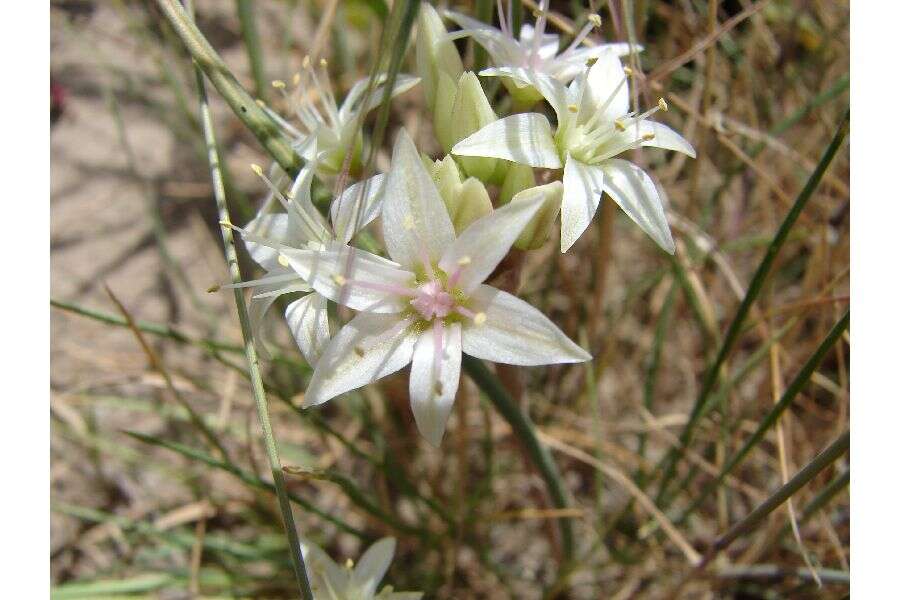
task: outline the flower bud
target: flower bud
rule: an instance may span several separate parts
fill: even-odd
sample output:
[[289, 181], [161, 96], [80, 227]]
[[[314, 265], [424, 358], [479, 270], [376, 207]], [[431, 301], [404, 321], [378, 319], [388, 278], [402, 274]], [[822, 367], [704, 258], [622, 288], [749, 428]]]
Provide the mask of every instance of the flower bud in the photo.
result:
[[508, 91], [513, 101], [513, 107], [516, 112], [524, 112], [531, 108], [543, 98], [539, 91], [531, 85], [525, 84], [509, 77], [500, 77], [501, 81]]
[[506, 205], [516, 194], [524, 190], [534, 187], [536, 184], [534, 174], [532, 168], [527, 165], [516, 163], [509, 163], [509, 166], [504, 177], [498, 199], [498, 206]]
[[463, 66], [461, 58], [452, 40], [447, 40], [447, 31], [437, 11], [428, 3], [422, 3], [419, 12], [417, 31], [416, 52], [417, 69], [422, 81], [427, 104], [430, 110], [434, 113], [436, 101], [438, 97], [439, 73], [446, 73], [455, 83], [463, 72]]
[[[457, 88], [450, 116], [450, 144], [443, 149], [449, 153], [455, 144], [489, 124], [498, 120], [484, 92], [478, 77], [473, 72], [464, 72], [458, 80]], [[496, 158], [473, 157], [461, 157], [460, 162], [467, 174], [478, 178], [483, 181], [490, 181], [498, 162]]]
[[444, 202], [457, 235], [477, 219], [490, 213], [493, 209], [488, 192], [483, 183], [476, 178], [470, 177], [463, 181], [455, 161], [452, 157], [448, 156], [442, 160], [435, 161], [431, 171], [432, 178]]
[[551, 230], [554, 226], [560, 211], [563, 193], [563, 184], [559, 180], [552, 183], [527, 189], [517, 193], [510, 201], [515, 202], [531, 199], [538, 195], [542, 195], [544, 199], [543, 204], [536, 214], [523, 230], [513, 246], [521, 250], [533, 250], [542, 246], [546, 241]]
[[437, 95], [433, 110], [433, 123], [436, 137], [444, 152], [448, 153], [455, 143], [455, 125], [452, 119], [453, 107], [458, 89], [457, 80], [443, 72], [439, 72], [437, 78]]

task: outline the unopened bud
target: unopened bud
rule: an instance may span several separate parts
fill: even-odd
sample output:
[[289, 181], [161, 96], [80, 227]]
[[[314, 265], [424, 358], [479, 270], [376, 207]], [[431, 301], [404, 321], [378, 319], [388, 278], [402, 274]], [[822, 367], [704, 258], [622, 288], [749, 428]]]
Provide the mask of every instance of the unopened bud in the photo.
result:
[[555, 225], [561, 206], [563, 190], [563, 184], [559, 180], [552, 183], [527, 189], [520, 192], [511, 199], [512, 203], [530, 200], [538, 196], [544, 198], [541, 206], [535, 215], [526, 226], [514, 244], [516, 248], [523, 250], [533, 250], [542, 246], [548, 238], [550, 231]]
[[529, 166], [517, 163], [511, 163], [503, 180], [498, 200], [498, 205], [503, 205], [509, 202], [515, 195], [524, 190], [532, 188], [536, 185], [533, 169]]
[[488, 214], [493, 210], [489, 195], [483, 183], [476, 178], [470, 177], [463, 181], [455, 160], [450, 155], [442, 160], [435, 161], [431, 174], [437, 188], [446, 207], [455, 230], [459, 234], [470, 224], [479, 218]]
[[[443, 149], [448, 153], [455, 144], [489, 124], [498, 120], [484, 92], [478, 77], [473, 72], [465, 72], [460, 77], [457, 83], [457, 88], [450, 116], [449, 145]], [[476, 177], [486, 182], [490, 180], [497, 165], [497, 159], [481, 157], [461, 157], [460, 162], [463, 168], [468, 175]]]
[[447, 31], [437, 11], [428, 2], [420, 5], [417, 29], [416, 54], [417, 69], [422, 81], [428, 107], [433, 112], [438, 97], [439, 73], [447, 74], [455, 83], [463, 72], [463, 66], [461, 58], [452, 40], [446, 39]]

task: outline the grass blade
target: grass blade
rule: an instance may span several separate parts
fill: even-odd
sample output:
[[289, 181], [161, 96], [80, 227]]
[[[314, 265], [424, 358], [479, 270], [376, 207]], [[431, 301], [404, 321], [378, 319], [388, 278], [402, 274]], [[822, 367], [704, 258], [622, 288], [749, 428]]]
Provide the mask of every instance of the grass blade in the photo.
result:
[[276, 123], [268, 116], [237, 80], [182, 7], [176, 0], [157, 0], [157, 3], [186, 47], [196, 64], [209, 79], [234, 112], [257, 138], [264, 148], [290, 176], [296, 176], [304, 161], [296, 154]]
[[[290, 548], [291, 560], [303, 600], [313, 600], [312, 594], [297, 531], [270, 421], [266, 393], [260, 371], [257, 352], [251, 328], [247, 306], [241, 289], [235, 287], [234, 296], [244, 343], [245, 354], [250, 374], [250, 380], [269, 465]], [[232, 232], [226, 225], [231, 222], [227, 204], [218, 151], [204, 83], [202, 62], [195, 57], [195, 68], [203, 132], [208, 151], [208, 157], [215, 200], [217, 206], [226, 258], [233, 283], [239, 283], [242, 279]], [[160, 0], [163, 8], [176, 9], [186, 19], [182, 26], [194, 27], [192, 20], [179, 6], [170, 1]]]
[[256, 24], [253, 3], [249, 0], [236, 0], [238, 17], [241, 28], [242, 38], [246, 47], [257, 97], [265, 101], [268, 88], [258, 30]]
[[820, 182], [825, 172], [840, 148], [849, 128], [849, 108], [817, 166], [786, 216], [769, 246], [750, 283], [747, 292], [726, 332], [724, 338], [711, 367], [707, 370], [700, 392], [692, 410], [687, 424], [680, 437], [680, 444], [671, 449], [660, 464], [663, 473], [656, 501], [664, 507], [668, 488], [678, 462], [683, 456], [683, 451], [692, 441], [694, 429], [706, 407], [710, 394], [715, 387], [723, 364], [733, 349], [752, 306], [762, 290], [763, 285], [773, 266], [775, 259], [787, 238], [794, 224]]
[[[497, 378], [490, 372], [481, 360], [464, 354], [462, 360], [464, 370], [486, 395], [491, 402], [509, 424], [545, 482], [550, 497], [556, 508], [561, 509], [570, 508], [565, 487], [555, 462], [546, 447], [539, 441], [536, 430], [528, 417], [516, 405], [513, 399]], [[574, 538], [571, 524], [568, 519], [559, 519], [558, 523], [560, 528], [565, 561], [572, 560], [574, 549]]]

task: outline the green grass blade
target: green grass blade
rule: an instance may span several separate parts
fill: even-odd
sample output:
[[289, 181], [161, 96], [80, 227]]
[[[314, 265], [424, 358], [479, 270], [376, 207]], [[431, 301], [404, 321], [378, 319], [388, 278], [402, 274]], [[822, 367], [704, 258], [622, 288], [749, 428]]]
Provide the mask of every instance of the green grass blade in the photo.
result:
[[[126, 434], [141, 442], [160, 447], [177, 453], [187, 458], [204, 464], [210, 467], [230, 473], [249, 486], [258, 489], [272, 492], [276, 491], [274, 485], [261, 479], [250, 473], [239, 468], [235, 465], [230, 465], [207, 454], [195, 448], [176, 442], [165, 440], [138, 432], [126, 431]], [[341, 530], [363, 539], [368, 539], [367, 535], [360, 530], [348, 524], [341, 519], [319, 509], [305, 499], [285, 490], [285, 497], [305, 510], [318, 516]]]
[[260, 40], [255, 18], [253, 2], [249, 0], [236, 0], [238, 17], [240, 23], [242, 36], [247, 52], [255, 87], [256, 96], [266, 102], [267, 99], [268, 83], [266, 77]]
[[675, 523], [681, 523], [723, 482], [725, 478], [749, 453], [763, 438], [765, 434], [775, 423], [778, 419], [792, 404], [798, 394], [808, 382], [813, 373], [831, 349], [840, 339], [843, 333], [849, 326], [850, 314], [848, 310], [840, 320], [831, 330], [812, 355], [803, 366], [787, 388], [779, 400], [767, 414], [736, 454], [724, 465], [716, 479], [708, 483], [687, 509], [676, 519]]
[[[555, 462], [547, 449], [540, 443], [533, 425], [527, 415], [522, 412], [502, 384], [487, 368], [481, 360], [464, 354], [462, 360], [463, 367], [468, 376], [475, 382], [510, 426], [545, 482], [550, 497], [556, 508], [564, 509], [569, 507], [568, 497], [564, 483]], [[573, 558], [574, 548], [574, 536], [570, 522], [567, 518], [558, 519], [562, 540], [564, 557], [567, 562]]]
[[848, 130], [850, 113], [848, 108], [829, 145], [777, 231], [754, 275], [748, 287], [747, 291], [728, 328], [711, 367], [707, 370], [699, 395], [693, 407], [688, 421], [680, 437], [680, 444], [672, 448], [666, 455], [660, 465], [662, 475], [656, 502], [662, 506], [666, 505], [666, 493], [679, 460], [683, 457], [683, 449], [689, 446], [693, 438], [694, 429], [699, 421], [699, 417], [705, 410], [710, 395], [716, 385], [723, 364], [735, 346], [744, 322], [761, 291], [764, 283], [772, 268], [776, 258], [797, 219], [818, 186], [825, 172], [840, 148]]
[[[243, 338], [251, 385], [276, 494], [290, 548], [291, 560], [303, 600], [314, 600], [287, 491], [269, 416], [267, 397], [259, 367], [258, 358], [248, 312], [242, 290], [235, 287], [234, 297]], [[215, 200], [217, 205], [224, 248], [232, 282], [239, 283], [242, 279], [232, 231], [226, 224], [231, 222], [220, 165], [220, 161], [206, 91], [201, 61], [195, 57], [195, 67], [202, 126], [208, 151], [208, 157]], [[175, 8], [187, 19], [183, 25], [193, 26], [193, 21], [179, 6], [163, 0], [162, 4]]]
[[304, 161], [296, 154], [276, 123], [272, 120], [241, 85], [193, 22], [177, 0], [156, 0], [159, 6], [199, 67], [212, 83], [234, 112], [257, 138], [264, 148], [289, 175], [296, 176]]

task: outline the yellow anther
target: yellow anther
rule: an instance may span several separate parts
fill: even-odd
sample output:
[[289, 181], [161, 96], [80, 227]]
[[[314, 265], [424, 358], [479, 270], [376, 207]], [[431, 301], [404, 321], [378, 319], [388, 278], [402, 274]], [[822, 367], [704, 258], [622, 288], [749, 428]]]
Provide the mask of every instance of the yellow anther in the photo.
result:
[[364, 349], [360, 346], [355, 346], [354, 349], [354, 353], [361, 358], [365, 355], [365, 353]]
[[599, 14], [592, 14], [588, 16], [588, 21], [596, 27], [599, 28], [602, 24], [602, 20]]
[[347, 282], [346, 278], [339, 274], [335, 274], [331, 277], [335, 283], [340, 286], [344, 286]]
[[646, 133], [641, 136], [642, 141], [648, 141], [652, 140], [656, 137], [654, 133]]
[[292, 78], [292, 82], [294, 86], [299, 86], [301, 79], [300, 73], [299, 72], [294, 74]]
[[487, 318], [486, 314], [483, 312], [478, 312], [474, 317], [473, 321], [475, 325], [482, 325], [486, 322]]
[[532, 13], [535, 19], [541, 18], [542, 17], [546, 17], [546, 12], [542, 11], [539, 9], [535, 9]]
[[208, 287], [207, 293], [214, 293], [219, 291], [220, 290], [220, 286], [217, 284], [218, 285], [214, 285], [209, 288]]
[[257, 164], [253, 163], [255, 164], [251, 164], [251, 168], [254, 173], [261, 177], [263, 176], [263, 171], [261, 167]]
[[658, 108], [664, 112], [667, 112], [669, 108], [667, 103], [664, 98], [659, 98], [658, 103]]
[[327, 68], [328, 64], [327, 60], [323, 58], [319, 60], [320, 67], [325, 68]]
[[624, 73], [628, 76], [629, 76], [633, 75], [633, 71], [630, 67], [626, 66], [624, 66], [623, 69]]
[[307, 56], [309, 55], [305, 56], [302, 62], [302, 64], [303, 68], [308, 69], [311, 67], [311, 60], [309, 56]]
[[464, 266], [468, 265], [472, 263], [471, 257], [467, 256], [462, 256], [456, 263], [460, 266]]
[[627, 129], [622, 121], [618, 119], [614, 121], [614, 125], [617, 130], [621, 132], [623, 132]]
[[354, 566], [354, 563], [352, 559], [348, 558], [345, 564], [345, 566], [348, 570], [352, 570]]
[[261, 99], [256, 99], [256, 104], [264, 109], [266, 106], [265, 102]]
[[411, 214], [407, 214], [404, 219], [403, 223], [403, 227], [408, 230], [413, 230], [415, 227], [415, 220]]
[[568, 111], [574, 113], [578, 112], [578, 107], [575, 103], [567, 105], [567, 107]]
[[273, 88], [280, 89], [284, 89], [286, 86], [285, 82], [281, 80], [273, 80], [271, 84]]
[[222, 220], [223, 221], [219, 221], [220, 226], [230, 229], [234, 228], [233, 224], [228, 221]]
[[277, 261], [281, 266], [285, 267], [289, 267], [290, 265], [288, 258], [284, 255], [283, 254], [279, 254], [277, 260]]

